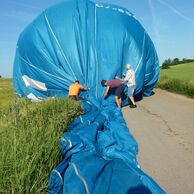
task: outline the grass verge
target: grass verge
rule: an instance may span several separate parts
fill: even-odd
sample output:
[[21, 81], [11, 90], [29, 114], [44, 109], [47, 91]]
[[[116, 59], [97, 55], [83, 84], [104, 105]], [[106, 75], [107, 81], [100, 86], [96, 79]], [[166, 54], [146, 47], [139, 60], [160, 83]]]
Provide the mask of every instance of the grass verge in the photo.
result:
[[61, 100], [51, 99], [36, 103], [32, 103], [24, 99], [22, 100], [14, 99], [10, 105], [0, 109], [0, 193], [9, 194], [19, 194], [28, 193], [30, 194], [47, 193], [47, 183], [51, 171], [61, 159], [61, 156], [59, 150], [59, 140], [62, 135], [67, 129], [68, 125], [78, 116], [82, 113], [82, 108], [79, 103], [68, 99], [59, 99]]
[[176, 78], [171, 78], [165, 75], [162, 76], [161, 75], [158, 83], [157, 86], [158, 87], [162, 89], [164, 89], [168, 91], [176, 93], [185, 95], [189, 97], [194, 98], [194, 83], [193, 79], [192, 81], [181, 80]]

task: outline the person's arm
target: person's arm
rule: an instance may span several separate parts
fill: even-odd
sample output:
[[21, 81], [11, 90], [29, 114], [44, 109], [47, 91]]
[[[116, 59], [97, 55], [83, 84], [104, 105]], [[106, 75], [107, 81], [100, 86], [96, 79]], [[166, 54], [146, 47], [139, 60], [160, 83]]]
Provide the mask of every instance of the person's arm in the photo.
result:
[[120, 78], [117, 76], [114, 78], [124, 82], [124, 79]]
[[130, 78], [130, 72], [128, 70], [123, 80], [126, 82], [128, 82]]
[[81, 90], [86, 90], [86, 91], [90, 90], [90, 88], [82, 86], [81, 84], [80, 87]]
[[133, 71], [132, 75], [132, 79], [135, 80], [135, 72]]
[[110, 87], [111, 86], [107, 86], [105, 91], [104, 94], [104, 99], [106, 97], [109, 91]]
[[84, 86], [83, 90], [89, 91], [90, 89], [91, 88], [85, 87]]

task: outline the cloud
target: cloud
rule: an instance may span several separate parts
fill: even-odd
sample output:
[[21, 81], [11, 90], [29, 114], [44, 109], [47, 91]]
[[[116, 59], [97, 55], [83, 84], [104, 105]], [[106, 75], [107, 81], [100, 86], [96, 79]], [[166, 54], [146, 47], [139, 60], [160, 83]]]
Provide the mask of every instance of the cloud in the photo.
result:
[[7, 1], [15, 4], [15, 5], [30, 9], [33, 9], [37, 11], [41, 11], [42, 9], [40, 7], [32, 6], [28, 4], [23, 3], [13, 0], [7, 0]]
[[192, 19], [185, 15], [175, 8], [163, 0], [157, 0], [158, 2], [164, 5], [174, 12], [176, 14], [187, 21], [192, 23], [193, 25], [194, 23], [194, 19]]
[[18, 11], [10, 11], [6, 13], [2, 13], [1, 16], [3, 16], [5, 19], [6, 17], [12, 19], [12, 20], [27, 21], [31, 21], [34, 17], [35, 19], [36, 14], [35, 13], [31, 13], [26, 11], [21, 11], [22, 10]]
[[160, 36], [157, 26], [158, 26], [158, 22], [157, 22], [155, 13], [154, 12], [154, 6], [152, 2], [152, 0], [148, 0], [149, 5], [151, 13], [152, 23], [153, 30], [155, 39], [159, 44], [160, 40]]
[[194, 38], [194, 24], [192, 24], [190, 35], [190, 41], [193, 42]]
[[38, 7], [34, 6], [31, 6], [30, 4], [18, 2], [13, 0], [6, 0], [6, 4], [11, 6], [8, 6], [7, 10], [0, 12], [1, 21], [2, 20], [7, 21], [5, 20], [10, 19], [13, 21], [31, 21], [36, 16], [40, 13], [41, 13], [42, 9]]

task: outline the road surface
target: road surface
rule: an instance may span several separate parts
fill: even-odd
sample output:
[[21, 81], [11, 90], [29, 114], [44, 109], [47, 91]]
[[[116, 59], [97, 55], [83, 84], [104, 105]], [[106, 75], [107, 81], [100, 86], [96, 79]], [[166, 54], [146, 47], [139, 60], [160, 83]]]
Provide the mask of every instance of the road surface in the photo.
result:
[[194, 194], [194, 100], [183, 96], [167, 92], [167, 91], [156, 89], [154, 95], [150, 97], [144, 97], [142, 101], [137, 102], [137, 109], [132, 109], [128, 107], [124, 107], [122, 111], [130, 131], [137, 141], [139, 146], [138, 160], [140, 165], [144, 172], [151, 176], [168, 194]]

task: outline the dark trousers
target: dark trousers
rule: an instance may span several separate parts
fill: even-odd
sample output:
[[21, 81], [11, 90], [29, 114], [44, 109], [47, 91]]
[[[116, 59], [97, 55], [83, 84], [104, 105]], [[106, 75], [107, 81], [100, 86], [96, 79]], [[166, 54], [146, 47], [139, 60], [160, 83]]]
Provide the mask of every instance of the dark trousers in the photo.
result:
[[76, 100], [76, 101], [80, 99], [79, 98], [77, 95], [72, 95], [68, 97], [71, 98], [69, 99]]

